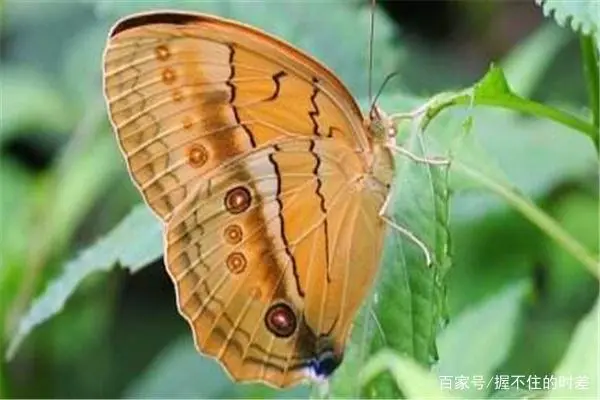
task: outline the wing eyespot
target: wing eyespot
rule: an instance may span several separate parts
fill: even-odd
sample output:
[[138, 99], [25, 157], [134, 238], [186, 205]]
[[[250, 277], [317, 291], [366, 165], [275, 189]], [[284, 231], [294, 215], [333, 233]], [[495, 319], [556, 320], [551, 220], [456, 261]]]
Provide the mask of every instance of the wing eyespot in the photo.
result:
[[199, 168], [203, 166], [207, 161], [209, 157], [207, 151], [204, 146], [198, 144], [194, 144], [189, 146], [187, 150], [187, 158], [189, 165], [195, 168]]
[[227, 192], [224, 203], [227, 210], [228, 211], [233, 214], [238, 214], [243, 212], [248, 209], [251, 203], [251, 195], [249, 190], [243, 186], [237, 186]]
[[240, 252], [232, 252], [227, 258], [226, 263], [228, 270], [232, 273], [237, 275], [241, 273], [246, 269], [247, 263], [246, 257]]
[[240, 243], [243, 237], [243, 233], [241, 228], [238, 224], [234, 224], [226, 227], [224, 231], [224, 234], [226, 242], [230, 244], [236, 244]]
[[160, 45], [155, 48], [155, 53], [157, 60], [162, 61], [166, 61], [170, 56], [170, 52], [169, 48], [165, 45]]
[[170, 85], [174, 83], [176, 79], [176, 75], [174, 70], [172, 68], [166, 67], [162, 72], [162, 80], [164, 84]]
[[293, 335], [297, 327], [297, 319], [295, 313], [289, 305], [283, 302], [277, 302], [270, 306], [265, 315], [265, 324], [268, 330], [276, 336], [280, 338], [287, 338]]

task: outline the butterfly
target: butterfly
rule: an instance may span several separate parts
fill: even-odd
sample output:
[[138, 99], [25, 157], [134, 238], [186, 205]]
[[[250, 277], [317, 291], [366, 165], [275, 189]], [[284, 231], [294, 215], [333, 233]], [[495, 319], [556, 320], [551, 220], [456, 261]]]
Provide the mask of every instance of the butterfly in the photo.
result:
[[178, 310], [190, 325], [198, 351], [218, 360], [235, 381], [260, 381], [276, 387], [287, 387], [309, 379], [325, 379], [333, 373], [342, 361], [353, 319], [372, 286], [380, 260], [387, 222], [395, 226], [385, 215], [394, 176], [395, 123], [375, 106], [365, 117], [346, 87], [329, 69], [297, 48], [258, 29], [236, 22], [208, 15], [172, 12], [133, 15], [118, 22], [110, 32], [104, 56], [104, 91], [110, 118], [131, 176], [148, 206], [164, 224], [164, 261], [175, 287]]

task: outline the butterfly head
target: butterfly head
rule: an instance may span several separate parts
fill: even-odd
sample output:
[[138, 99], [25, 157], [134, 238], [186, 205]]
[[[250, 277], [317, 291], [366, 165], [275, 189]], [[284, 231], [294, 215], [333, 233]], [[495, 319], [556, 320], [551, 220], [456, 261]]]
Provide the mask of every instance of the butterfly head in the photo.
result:
[[391, 118], [382, 110], [377, 105], [373, 105], [369, 113], [369, 116], [365, 123], [367, 129], [370, 133], [374, 143], [384, 144], [390, 142], [394, 143], [397, 133], [397, 128], [392, 118]]

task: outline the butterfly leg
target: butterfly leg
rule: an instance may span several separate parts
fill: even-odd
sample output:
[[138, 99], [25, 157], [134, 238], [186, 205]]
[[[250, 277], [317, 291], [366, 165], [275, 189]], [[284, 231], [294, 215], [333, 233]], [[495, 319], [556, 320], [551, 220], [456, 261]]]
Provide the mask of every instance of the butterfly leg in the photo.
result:
[[431, 266], [432, 262], [431, 254], [425, 244], [410, 231], [394, 222], [395, 221], [384, 215], [379, 216], [389, 225], [395, 230], [406, 237], [419, 247], [422, 251], [425, 257], [427, 266]]
[[406, 156], [412, 160], [416, 162], [432, 165], [442, 165], [442, 166], [450, 164], [450, 160], [445, 158], [439, 157], [425, 158], [427, 157], [421, 157], [413, 153], [401, 146], [396, 145], [392, 144], [387, 144], [386, 147], [395, 152]]
[[431, 254], [429, 250], [422, 240], [421, 240], [414, 234], [408, 229], [403, 227], [395, 222], [392, 217], [386, 215], [386, 210], [389, 204], [391, 197], [389, 193], [381, 208], [379, 213], [379, 217], [385, 222], [393, 229], [403, 235], [410, 240], [420, 248], [424, 255], [428, 267], [432, 265], [432, 259]]

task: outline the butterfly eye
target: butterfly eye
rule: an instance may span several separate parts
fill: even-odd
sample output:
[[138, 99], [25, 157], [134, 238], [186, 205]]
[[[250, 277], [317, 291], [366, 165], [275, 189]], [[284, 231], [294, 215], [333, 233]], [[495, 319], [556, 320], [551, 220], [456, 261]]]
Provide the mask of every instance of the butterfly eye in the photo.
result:
[[229, 255], [226, 260], [227, 268], [234, 274], [240, 274], [245, 270], [247, 263], [245, 256], [239, 252], [234, 252]]
[[232, 189], [226, 194], [225, 201], [225, 206], [228, 211], [233, 214], [238, 214], [246, 210], [250, 205], [251, 201], [251, 197], [250, 193], [248, 189], [242, 186], [239, 186]]
[[269, 331], [276, 335], [277, 337], [286, 338], [290, 336], [295, 332], [297, 324], [296, 316], [290, 306], [284, 303], [276, 303], [269, 308], [265, 316], [265, 323]]

